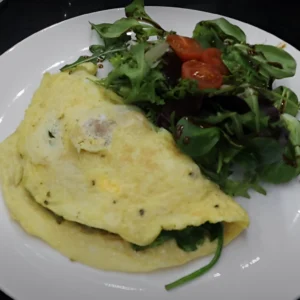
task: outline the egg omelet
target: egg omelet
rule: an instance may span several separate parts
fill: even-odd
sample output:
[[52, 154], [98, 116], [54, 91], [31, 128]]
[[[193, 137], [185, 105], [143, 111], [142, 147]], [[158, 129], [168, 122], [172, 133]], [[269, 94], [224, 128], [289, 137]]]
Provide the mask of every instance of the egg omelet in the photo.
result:
[[[197, 165], [188, 157], [179, 151], [170, 133], [152, 125], [137, 107], [125, 105], [117, 95], [93, 83], [94, 76], [82, 69], [72, 73], [45, 74], [40, 86], [34, 96], [17, 131], [0, 144], [0, 176], [5, 201], [13, 218], [29, 233], [40, 238], [69, 258], [97, 268], [133, 272], [146, 271], [183, 264], [197, 257], [207, 255], [215, 251], [217, 242], [211, 242], [207, 239], [195, 252], [183, 252], [172, 239], [158, 247], [139, 252], [133, 250], [131, 243], [142, 246], [151, 244], [158, 236], [162, 230], [180, 230], [190, 226], [198, 226], [207, 222], [214, 223], [223, 222], [225, 245], [236, 237], [249, 225], [249, 218], [243, 208], [202, 175]], [[64, 222], [57, 222], [58, 216], [63, 218]]]

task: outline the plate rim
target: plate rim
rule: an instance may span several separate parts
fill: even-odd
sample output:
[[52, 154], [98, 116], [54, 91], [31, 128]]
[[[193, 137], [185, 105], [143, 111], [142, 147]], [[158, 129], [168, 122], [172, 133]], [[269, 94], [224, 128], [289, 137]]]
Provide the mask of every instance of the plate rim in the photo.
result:
[[[66, 20], [63, 20], [46, 27], [24, 38], [5, 51], [0, 55], [0, 67], [2, 62], [2, 59], [6, 59], [7, 54], [13, 51], [17, 48], [21, 46], [25, 43], [34, 38], [62, 24], [74, 21], [76, 19], [84, 18], [91, 15], [94, 15], [105, 12], [120, 11], [124, 10], [124, 7], [117, 7], [119, 8], [114, 8], [96, 11], [75, 16]], [[280, 37], [273, 34], [267, 31], [249, 23], [236, 18], [228, 17], [225, 15], [213, 13], [196, 9], [185, 8], [169, 6], [145, 6], [146, 8], [157, 9], [170, 9], [180, 11], [183, 13], [196, 12], [208, 14], [212, 17], [218, 17], [218, 16], [226, 18], [229, 20], [233, 20], [242, 23], [251, 27], [255, 30], [258, 30], [264, 34], [280, 40], [286, 44], [290, 49], [299, 53], [300, 55], [300, 50], [291, 44], [287, 42]], [[14, 298], [13, 294], [14, 294], [11, 290], [2, 285], [0, 281], [0, 287], [3, 292], [10, 297], [15, 300], [22, 300], [24, 299]], [[12, 219], [11, 222], [15, 222]]]
[[[113, 8], [102, 10], [100, 10], [88, 13], [81, 14], [53, 24], [37, 31], [24, 38], [3, 52], [0, 56], [0, 64], [2, 57], [8, 54], [6, 53], [12, 52], [15, 48], [19, 46], [28, 40], [41, 34], [63, 23], [68, 23], [66, 22], [72, 21], [77, 18], [82, 18], [86, 16], [103, 12], [117, 11], [124, 10], [124, 7], [116, 7], [118, 8]], [[209, 14], [212, 16], [218, 16], [226, 18], [230, 20], [234, 20], [255, 28], [256, 29], [261, 31], [275, 38], [279, 39], [293, 49], [300, 52], [300, 50], [292, 44], [286, 41], [281, 37], [274, 34], [252, 24], [244, 21], [238, 18], [234, 18], [224, 15], [207, 11], [200, 10], [192, 8], [185, 8], [170, 6], [147, 6], [146, 4], [145, 8], [155, 9], [159, 8], [166, 9], [183, 10], [188, 12], [189, 11], [204, 13]]]

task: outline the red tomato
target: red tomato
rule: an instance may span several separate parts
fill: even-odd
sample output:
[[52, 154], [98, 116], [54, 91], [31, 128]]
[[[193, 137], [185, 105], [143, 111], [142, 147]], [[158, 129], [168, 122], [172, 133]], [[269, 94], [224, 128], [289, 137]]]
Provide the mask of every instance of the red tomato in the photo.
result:
[[199, 89], [210, 89], [215, 88], [217, 89], [221, 87], [223, 80], [223, 79], [222, 75], [218, 69], [211, 65], [199, 61], [193, 60], [191, 60], [184, 63], [183, 62], [182, 69], [182, 78], [190, 79], [194, 79], [198, 81]]
[[174, 34], [170, 35], [168, 35], [166, 40], [170, 46], [174, 51], [181, 59], [183, 61], [194, 60], [192, 59], [198, 60], [201, 58], [201, 54], [203, 50], [200, 44], [195, 40], [191, 38], [178, 35]]
[[207, 48], [201, 53], [201, 57], [199, 60], [205, 63], [213, 66], [217, 68], [218, 68], [222, 75], [228, 75], [229, 73], [229, 71], [223, 62], [221, 56], [222, 54], [220, 50], [216, 48]]

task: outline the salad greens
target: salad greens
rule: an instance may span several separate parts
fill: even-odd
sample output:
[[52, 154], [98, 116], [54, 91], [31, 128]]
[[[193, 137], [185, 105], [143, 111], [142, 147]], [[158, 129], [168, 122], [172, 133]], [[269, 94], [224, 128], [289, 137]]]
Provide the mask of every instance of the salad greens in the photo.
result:
[[[72, 64], [64, 66], [60, 71], [71, 71], [82, 63], [91, 62], [96, 64], [100, 61], [108, 60], [114, 68], [106, 78], [95, 79], [94, 83], [111, 89], [123, 98], [125, 103], [137, 105], [152, 123], [171, 132], [178, 147], [196, 162], [204, 175], [219, 185], [222, 190], [229, 195], [250, 198], [249, 191], [252, 190], [265, 195], [266, 191], [261, 185], [262, 181], [277, 184], [288, 182], [300, 174], [300, 124], [296, 117], [299, 111], [298, 97], [290, 88], [283, 86], [273, 88], [275, 80], [294, 76], [296, 69], [296, 63], [293, 57], [282, 49], [269, 45], [248, 45], [245, 33], [237, 26], [223, 18], [201, 21], [194, 28], [192, 38], [179, 37], [200, 45], [203, 51], [213, 49], [214, 53], [220, 53], [221, 62], [226, 70], [222, 75], [222, 85], [218, 88], [200, 88], [196, 79], [183, 77], [183, 62], [181, 57], [170, 44], [168, 37], [176, 33], [164, 29], [145, 12], [143, 0], [134, 0], [125, 9], [125, 17], [112, 23], [91, 24], [91, 28], [102, 38], [103, 44], [90, 46], [91, 56], [82, 56]], [[213, 266], [219, 259], [223, 243], [223, 230], [221, 222], [213, 225], [208, 223], [198, 227], [189, 227], [180, 231], [163, 231], [153, 243], [147, 246], [131, 245], [137, 251], [156, 247], [173, 238], [183, 251], [194, 251], [203, 241], [206, 236], [218, 238], [218, 246], [215, 256], [209, 265], [192, 274], [166, 286], [168, 290], [201, 275]], [[211, 57], [213, 63], [216, 57]]]

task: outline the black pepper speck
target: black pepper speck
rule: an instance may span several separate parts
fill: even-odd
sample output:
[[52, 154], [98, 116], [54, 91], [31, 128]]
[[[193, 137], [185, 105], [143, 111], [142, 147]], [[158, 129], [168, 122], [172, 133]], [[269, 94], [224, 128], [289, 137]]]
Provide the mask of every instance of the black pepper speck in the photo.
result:
[[56, 220], [57, 224], [61, 225], [60, 224], [64, 221], [64, 218], [60, 216], [56, 216]]
[[47, 197], [51, 197], [51, 192], [49, 190], [46, 195]]
[[140, 209], [139, 212], [140, 216], [143, 216], [145, 213], [144, 209]]
[[49, 138], [55, 138], [55, 137], [51, 131], [48, 131], [48, 134]]
[[45, 205], [48, 205], [49, 203], [46, 199], [44, 202]]
[[218, 204], [213, 207], [218, 208], [219, 208], [219, 205]]
[[183, 140], [183, 142], [185, 145], [189, 144], [190, 140], [190, 137], [186, 136], [185, 136]]

